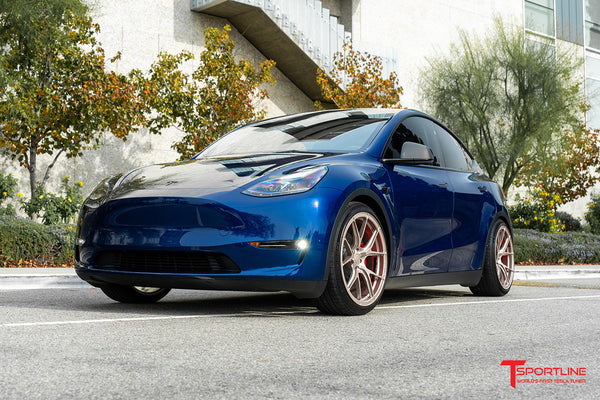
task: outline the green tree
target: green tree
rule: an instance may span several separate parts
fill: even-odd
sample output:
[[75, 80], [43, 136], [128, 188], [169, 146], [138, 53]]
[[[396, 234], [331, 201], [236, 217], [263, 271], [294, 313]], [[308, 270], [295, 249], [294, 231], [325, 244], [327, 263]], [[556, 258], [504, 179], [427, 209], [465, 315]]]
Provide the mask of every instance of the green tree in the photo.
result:
[[524, 169], [531, 166], [550, 165], [564, 160], [564, 153], [554, 152], [555, 157], [549, 157], [548, 148], [568, 140], [565, 135], [567, 131], [578, 142], [586, 135], [581, 121], [585, 108], [579, 82], [573, 80], [580, 65], [569, 52], [548, 42], [528, 40], [521, 27], [506, 27], [498, 18], [490, 35], [483, 39], [460, 32], [460, 42], [451, 46], [449, 55], [434, 59], [428, 59], [429, 68], [423, 71], [421, 85], [423, 100], [430, 107], [430, 112], [453, 129], [471, 150], [491, 178], [501, 180], [503, 189], [507, 191]]
[[[330, 74], [321, 69], [317, 69], [317, 82], [321, 89], [325, 100], [333, 103], [339, 108], [356, 108], [385, 107], [400, 108], [400, 96], [404, 91], [398, 84], [398, 80], [396, 72], [391, 72], [387, 78], [383, 78], [383, 65], [381, 57], [375, 56], [368, 53], [359, 51], [354, 49], [351, 41], [344, 41], [343, 52], [334, 53], [333, 68]], [[324, 105], [317, 101], [315, 105], [315, 109], [322, 109]]]
[[264, 118], [265, 113], [255, 109], [254, 102], [268, 97], [266, 90], [260, 86], [266, 83], [276, 83], [270, 71], [275, 64], [272, 60], [263, 61], [257, 69], [253, 64], [244, 59], [236, 61], [233, 54], [234, 42], [229, 36], [230, 26], [225, 26], [223, 30], [212, 28], [205, 29], [205, 41], [206, 49], [201, 53], [198, 67], [190, 75], [182, 72], [181, 65], [195, 57], [190, 52], [183, 52], [176, 55], [161, 53], [152, 65], [148, 74], [137, 73], [138, 86], [147, 106], [148, 117], [146, 125], [152, 133], [159, 133], [163, 128], [176, 127], [185, 134], [173, 147], [183, 158], [189, 158], [232, 129], [252, 120]]
[[[81, 0], [36, 0], [24, 1], [0, 0], [0, 145], [5, 153], [28, 169], [31, 198], [35, 197], [36, 189], [44, 186], [54, 165], [62, 154], [71, 157], [79, 156], [83, 150], [98, 145], [102, 134], [110, 130], [115, 136], [125, 139], [129, 132], [140, 122], [143, 115], [141, 105], [136, 97], [136, 89], [124, 75], [105, 71], [105, 59], [103, 50], [94, 38], [99, 29], [86, 14], [87, 8]], [[53, 156], [41, 180], [38, 176], [38, 158], [41, 153]]]

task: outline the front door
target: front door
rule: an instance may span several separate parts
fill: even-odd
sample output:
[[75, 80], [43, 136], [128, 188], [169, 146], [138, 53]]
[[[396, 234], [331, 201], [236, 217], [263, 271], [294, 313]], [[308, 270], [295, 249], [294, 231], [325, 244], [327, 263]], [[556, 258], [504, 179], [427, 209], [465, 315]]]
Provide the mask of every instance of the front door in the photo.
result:
[[399, 263], [394, 270], [400, 275], [410, 275], [446, 272], [452, 253], [452, 241], [451, 237], [453, 204], [453, 189], [447, 171], [440, 166], [441, 157], [434, 123], [422, 117], [409, 117], [402, 122], [394, 133], [384, 153], [384, 158], [399, 158], [403, 143], [409, 141], [426, 145], [432, 150], [435, 158], [433, 165], [387, 165], [390, 178], [395, 220], [400, 237], [397, 252], [397, 259]]

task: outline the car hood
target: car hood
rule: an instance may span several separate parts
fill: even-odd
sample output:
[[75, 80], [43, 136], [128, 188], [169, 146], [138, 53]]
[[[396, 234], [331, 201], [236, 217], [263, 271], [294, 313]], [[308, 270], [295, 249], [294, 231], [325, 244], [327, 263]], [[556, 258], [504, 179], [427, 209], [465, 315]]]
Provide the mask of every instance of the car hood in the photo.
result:
[[305, 161], [317, 159], [326, 156], [321, 153], [278, 153], [214, 159], [195, 159], [181, 162], [153, 165], [137, 169], [124, 176], [117, 184], [110, 197], [113, 199], [118, 198], [166, 196], [183, 197], [195, 197], [234, 189], [242, 186], [262, 176], [287, 166]]

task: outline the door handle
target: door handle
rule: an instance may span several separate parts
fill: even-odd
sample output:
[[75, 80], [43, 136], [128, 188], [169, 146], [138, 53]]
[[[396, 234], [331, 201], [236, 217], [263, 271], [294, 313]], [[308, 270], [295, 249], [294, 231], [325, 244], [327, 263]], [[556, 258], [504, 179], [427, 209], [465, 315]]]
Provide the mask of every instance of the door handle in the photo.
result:
[[442, 183], [437, 185], [442, 188], [446, 188], [448, 187], [448, 183]]
[[486, 192], [487, 190], [487, 186], [482, 186], [484, 185], [478, 187], [478, 188], [480, 192]]

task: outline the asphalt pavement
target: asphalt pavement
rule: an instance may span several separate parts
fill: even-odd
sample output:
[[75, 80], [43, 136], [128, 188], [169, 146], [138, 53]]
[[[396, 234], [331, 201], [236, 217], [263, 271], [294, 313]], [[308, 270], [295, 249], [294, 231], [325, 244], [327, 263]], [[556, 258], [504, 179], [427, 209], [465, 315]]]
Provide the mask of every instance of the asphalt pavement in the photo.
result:
[[[516, 281], [509, 295], [500, 298], [478, 297], [459, 285], [386, 291], [379, 306], [363, 317], [337, 317], [321, 314], [308, 302], [280, 292], [272, 294], [182, 290], [174, 291], [155, 305], [117, 304], [92, 287], [39, 290], [0, 290], [0, 396], [1, 400], [41, 399], [257, 399], [374, 400], [421, 399], [476, 400], [485, 399], [594, 400], [598, 398], [600, 361], [597, 355], [600, 344], [600, 279], [581, 278], [540, 281]], [[514, 388], [511, 384], [511, 366], [505, 363], [524, 363], [525, 376], [517, 373]], [[584, 280], [589, 288], [576, 287]]]
[[[457, 285], [386, 291], [377, 309], [362, 317], [337, 317], [320, 314], [311, 302], [283, 293], [258, 293], [176, 290], [154, 305], [119, 304], [78, 278], [72, 268], [0, 269], [0, 399], [8, 399], [212, 399], [417, 399], [597, 399], [600, 390], [598, 349], [600, 345], [600, 266], [586, 266], [517, 266], [514, 286], [508, 296], [495, 298], [473, 296], [468, 289]], [[514, 387], [511, 383], [511, 365], [506, 363], [523, 363], [525, 375], [516, 374]]]

